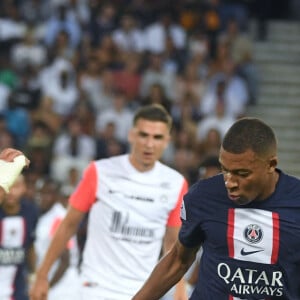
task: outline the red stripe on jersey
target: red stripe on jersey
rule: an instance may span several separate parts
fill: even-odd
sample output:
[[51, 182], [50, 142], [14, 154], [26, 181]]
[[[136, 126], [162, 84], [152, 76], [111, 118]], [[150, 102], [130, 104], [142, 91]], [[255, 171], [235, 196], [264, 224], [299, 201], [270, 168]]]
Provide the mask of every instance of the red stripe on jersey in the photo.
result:
[[234, 231], [234, 217], [235, 219], [234, 213], [234, 209], [229, 209], [228, 212], [228, 222], [227, 233], [227, 237], [228, 249], [229, 257], [234, 258], [234, 237], [233, 239]]
[[186, 180], [184, 180], [179, 196], [175, 207], [171, 212], [169, 215], [168, 221], [167, 222], [167, 226], [174, 227], [182, 226], [181, 225], [180, 213], [181, 205], [183, 200], [183, 196], [187, 193], [188, 189], [188, 184]]
[[271, 259], [271, 264], [273, 264], [277, 263], [279, 251], [279, 247], [280, 231], [279, 229], [280, 225], [279, 221], [279, 217], [278, 213], [274, 213], [273, 211], [272, 215], [273, 223], [273, 245]]
[[95, 162], [91, 162], [84, 172], [83, 177], [73, 194], [71, 196], [69, 202], [74, 208], [79, 210], [83, 212], [88, 212], [90, 208], [94, 203], [96, 199], [97, 183], [97, 173], [96, 169]]
[[62, 221], [62, 218], [59, 218], [59, 217], [55, 219], [51, 225], [50, 232], [50, 237], [52, 238], [54, 235], [59, 226]]

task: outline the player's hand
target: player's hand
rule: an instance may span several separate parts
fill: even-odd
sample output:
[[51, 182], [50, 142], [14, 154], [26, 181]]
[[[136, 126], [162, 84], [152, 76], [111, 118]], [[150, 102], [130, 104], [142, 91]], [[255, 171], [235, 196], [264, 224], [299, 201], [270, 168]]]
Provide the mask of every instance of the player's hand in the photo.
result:
[[31, 286], [29, 293], [30, 300], [47, 300], [47, 296], [49, 288], [49, 283], [47, 278], [41, 278], [37, 276]]
[[2, 187], [5, 192], [8, 193], [11, 186], [12, 186], [24, 167], [28, 167], [30, 162], [21, 151], [11, 148], [5, 148], [0, 154], [0, 187]]

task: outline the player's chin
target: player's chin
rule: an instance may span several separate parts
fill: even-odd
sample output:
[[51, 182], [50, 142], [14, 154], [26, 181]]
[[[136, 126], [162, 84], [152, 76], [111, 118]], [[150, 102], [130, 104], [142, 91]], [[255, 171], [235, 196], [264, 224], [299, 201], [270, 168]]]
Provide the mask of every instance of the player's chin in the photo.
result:
[[237, 197], [236, 195], [236, 197], [231, 195], [229, 195], [230, 200], [236, 204], [237, 205], [245, 205], [249, 204], [252, 200], [251, 199], [240, 196]]

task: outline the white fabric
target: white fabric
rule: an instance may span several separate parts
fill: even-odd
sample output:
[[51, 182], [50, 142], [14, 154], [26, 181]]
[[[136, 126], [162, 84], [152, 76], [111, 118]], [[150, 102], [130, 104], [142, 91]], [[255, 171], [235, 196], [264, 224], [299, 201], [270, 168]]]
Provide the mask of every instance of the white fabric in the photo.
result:
[[128, 32], [126, 32], [120, 28], [114, 31], [112, 37], [114, 41], [118, 47], [125, 51], [142, 52], [145, 50], [145, 42], [142, 31], [138, 29], [134, 29]]
[[[244, 80], [237, 76], [233, 76], [228, 82], [224, 93], [225, 115], [234, 118], [236, 118], [245, 113], [245, 109], [248, 102], [249, 97], [247, 88]], [[210, 86], [205, 93], [200, 103], [200, 113], [206, 116], [209, 115], [213, 115], [215, 112], [217, 102], [216, 87], [216, 82], [211, 82]]]
[[96, 166], [98, 183], [96, 195], [97, 202], [93, 204], [89, 215], [88, 232], [83, 259], [81, 279], [83, 284], [88, 282], [90, 287], [84, 287], [83, 292], [87, 295], [81, 299], [87, 300], [94, 299], [89, 295], [95, 295], [99, 299], [122, 300], [129, 300], [142, 285], [149, 275], [158, 260], [169, 214], [175, 207], [180, 198], [184, 180], [182, 175], [168, 167], [158, 162], [152, 170], [147, 172], [139, 172], [130, 164], [128, 154], [97, 161]]
[[[22, 246], [24, 241], [23, 241], [25, 233], [24, 221], [23, 217], [19, 216], [4, 218], [1, 223], [2, 226], [1, 231], [1, 239], [2, 237], [1, 246], [7, 248], [16, 249]], [[14, 264], [12, 265], [0, 265], [0, 286], [1, 284], [0, 293], [0, 300], [10, 300], [13, 293], [14, 286], [12, 284], [19, 268]], [[15, 257], [16, 261], [24, 259], [21, 256], [25, 252], [20, 252], [20, 256], [19, 259]]]
[[[150, 24], [145, 30], [145, 38], [146, 50], [147, 50], [154, 53], [161, 53], [166, 50], [166, 32], [163, 26], [158, 22], [156, 23]], [[177, 49], [182, 49], [185, 47], [186, 37], [186, 33], [182, 27], [176, 24], [172, 24], [169, 29], [169, 33], [172, 39], [174, 44]]]
[[10, 187], [13, 185], [16, 179], [19, 175], [25, 166], [26, 164], [26, 159], [24, 155], [20, 155], [16, 157], [15, 157], [13, 161], [14, 162], [7, 162], [3, 160], [0, 160], [0, 186], [7, 192], [9, 192]]
[[[40, 217], [37, 224], [36, 233], [35, 248], [37, 256], [37, 265], [39, 266], [45, 255], [52, 239], [53, 235], [52, 231], [55, 226], [55, 224], [63, 219], [66, 213], [66, 209], [59, 203], [55, 203], [49, 211], [42, 215]], [[48, 300], [72, 299], [73, 300], [79, 299], [78, 288], [78, 279], [79, 277], [76, 265], [76, 261], [78, 261], [78, 251], [76, 241], [73, 237], [70, 252], [70, 262], [73, 262], [65, 272], [63, 276], [58, 283], [56, 283], [54, 287], [49, 289]], [[49, 273], [49, 280], [53, 275], [58, 266], [59, 261], [56, 261], [52, 267]]]
[[101, 113], [97, 115], [96, 120], [96, 128], [97, 132], [102, 132], [109, 123], [111, 123], [115, 124], [115, 137], [121, 141], [126, 143], [127, 141], [128, 133], [130, 129], [132, 126], [133, 117], [133, 113], [130, 109], [125, 108], [120, 111], [115, 110], [117, 109], [112, 108], [108, 108]]
[[220, 133], [222, 138], [226, 135], [225, 134], [234, 122], [235, 120], [236, 119], [231, 116], [225, 116], [221, 117], [213, 116], [208, 116], [200, 121], [197, 125], [197, 139], [201, 141], [205, 139], [210, 129], [216, 129]]

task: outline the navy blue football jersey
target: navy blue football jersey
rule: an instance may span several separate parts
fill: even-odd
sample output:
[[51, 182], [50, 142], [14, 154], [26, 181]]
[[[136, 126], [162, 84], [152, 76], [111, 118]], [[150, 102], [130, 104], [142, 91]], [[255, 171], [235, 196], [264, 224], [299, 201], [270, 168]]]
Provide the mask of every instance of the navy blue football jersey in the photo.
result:
[[269, 198], [262, 201], [254, 201], [247, 205], [238, 206], [228, 198], [222, 174], [198, 182], [190, 188], [189, 192], [185, 195], [182, 207], [182, 226], [179, 236], [181, 243], [187, 247], [193, 247], [202, 244], [203, 252], [200, 263], [199, 280], [190, 299], [197, 300], [278, 299], [300, 300], [300, 180], [280, 172], [280, 176], [275, 191]]
[[38, 212], [37, 208], [34, 204], [27, 201], [21, 201], [21, 208], [18, 214], [14, 215], [6, 215], [1, 206], [0, 207], [0, 288], [0, 299], [19, 300], [27, 300], [28, 298], [26, 271], [26, 252], [33, 242], [35, 237], [35, 230], [38, 217]]

